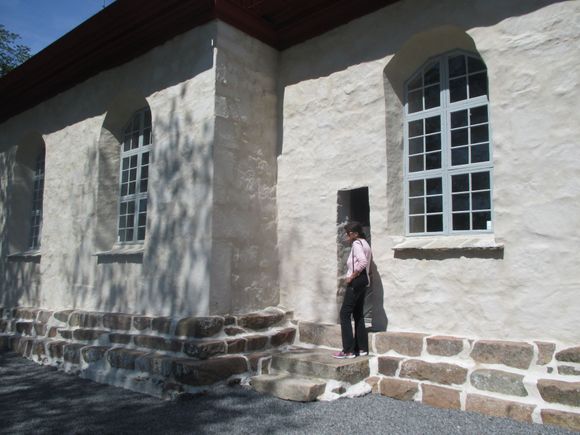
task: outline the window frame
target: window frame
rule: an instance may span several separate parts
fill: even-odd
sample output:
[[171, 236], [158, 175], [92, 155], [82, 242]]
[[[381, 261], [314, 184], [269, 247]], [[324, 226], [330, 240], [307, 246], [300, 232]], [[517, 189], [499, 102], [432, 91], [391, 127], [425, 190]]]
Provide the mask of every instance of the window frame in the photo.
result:
[[[493, 233], [494, 221], [493, 193], [494, 189], [493, 174], [493, 152], [492, 129], [490, 119], [489, 88], [489, 80], [486, 69], [487, 92], [483, 95], [454, 102], [450, 101], [448, 58], [461, 55], [478, 59], [483, 63], [481, 57], [475, 53], [463, 50], [454, 50], [430, 58], [419, 67], [404, 83], [404, 121], [403, 136], [404, 140], [403, 163], [403, 178], [405, 235], [411, 237], [432, 236], [472, 235]], [[462, 174], [471, 174], [479, 172], [489, 172], [490, 225], [483, 229], [453, 230], [453, 220], [451, 181], [452, 176]], [[451, 166], [451, 114], [461, 110], [467, 110], [485, 105], [487, 112], [487, 117], [489, 161], [470, 163], [455, 166]], [[432, 232], [426, 231], [428, 223], [424, 222], [424, 232], [411, 232], [410, 228], [409, 183], [414, 180], [426, 180], [441, 177], [442, 191], [442, 231]], [[440, 116], [441, 158], [441, 168], [410, 172], [409, 163], [409, 126], [412, 121], [423, 120], [435, 116]], [[435, 63], [439, 63], [440, 84], [439, 95], [439, 106], [425, 110], [409, 113], [409, 83], [421, 75]], [[427, 210], [423, 209], [423, 216], [427, 217]], [[470, 199], [470, 223], [472, 209]], [[427, 198], [427, 192], [424, 192], [423, 198]], [[424, 147], [422, 154], [427, 155]], [[427, 137], [424, 130], [422, 136]], [[425, 83], [420, 86], [425, 89]], [[473, 146], [468, 140], [468, 146]]]
[[35, 167], [32, 179], [32, 198], [29, 225], [29, 234], [27, 244], [27, 251], [38, 251], [41, 245], [43, 214], [43, 209], [45, 172], [46, 150], [43, 145], [38, 152], [35, 159]]
[[[149, 174], [151, 163], [151, 156], [153, 141], [152, 115], [149, 107], [144, 107], [134, 112], [124, 127], [122, 136], [123, 140], [119, 145], [120, 149], [119, 168], [118, 196], [116, 233], [117, 245], [125, 246], [128, 245], [141, 245], [145, 243], [147, 221], [149, 189]], [[137, 163], [136, 167], [135, 192], [123, 194], [123, 162], [125, 158], [130, 158], [136, 156]], [[122, 216], [128, 216], [126, 213], [121, 215], [123, 203], [129, 204], [131, 201], [134, 205], [134, 209], [132, 221], [132, 225], [121, 228], [121, 220]], [[132, 137], [137, 130], [138, 134], [138, 147], [125, 150], [125, 144], [128, 137]], [[139, 225], [140, 205], [145, 200], [145, 221], [144, 225]], [[143, 156], [148, 152], [148, 161], [146, 166], [148, 167], [147, 178], [142, 178], [143, 160]], [[131, 240], [121, 240], [121, 231], [126, 231], [130, 229], [133, 233]], [[141, 192], [141, 184], [143, 180], [147, 180], [147, 192]], [[136, 117], [139, 117], [139, 130], [132, 129]], [[147, 130], [149, 135], [149, 143], [144, 145], [144, 138]], [[144, 234], [142, 239], [139, 238], [139, 228], [143, 228]], [[145, 121], [147, 112], [149, 115], [149, 125], [145, 125]], [[131, 165], [126, 170], [130, 171]], [[126, 188], [129, 189], [129, 183]]]

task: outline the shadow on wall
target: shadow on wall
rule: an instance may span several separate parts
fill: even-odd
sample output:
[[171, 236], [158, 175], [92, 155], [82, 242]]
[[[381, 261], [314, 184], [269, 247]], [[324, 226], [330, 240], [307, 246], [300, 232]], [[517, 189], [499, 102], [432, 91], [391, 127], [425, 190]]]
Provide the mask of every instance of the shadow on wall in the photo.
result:
[[[197, 123], [189, 116], [181, 116], [180, 109], [185, 103], [178, 97], [171, 99], [169, 116], [163, 119], [157, 118], [153, 107], [153, 139], [149, 188], [146, 241], [143, 254], [94, 256], [95, 252], [110, 251], [115, 245], [118, 213], [120, 146], [125, 125], [135, 111], [148, 106], [144, 97], [124, 93], [121, 99], [113, 104], [104, 122], [98, 150], [91, 150], [88, 162], [98, 160], [98, 168], [86, 168], [98, 171], [96, 191], [81, 191], [79, 195], [95, 195], [96, 228], [84, 210], [77, 210], [76, 222], [82, 223], [75, 246], [79, 249], [72, 257], [70, 266], [63, 257], [62, 270], [67, 270], [67, 287], [71, 289], [73, 306], [94, 306], [101, 310], [165, 314], [182, 313], [197, 309], [197, 303], [204, 303], [205, 290], [209, 275], [209, 259], [211, 244], [211, 149], [207, 147], [213, 128], [206, 123], [200, 128], [205, 143], [194, 141], [188, 127]], [[81, 236], [94, 229], [93, 238]], [[183, 83], [181, 97], [187, 92]]]
[[0, 275], [2, 279], [0, 286], [0, 306], [12, 306], [22, 300], [29, 304], [39, 304], [41, 279], [40, 280], [38, 248], [31, 234], [33, 197], [37, 159], [40, 153], [44, 154], [45, 144], [39, 132], [32, 132], [22, 137], [13, 149], [7, 149], [3, 154], [3, 167], [12, 169], [5, 172], [0, 178], [0, 204], [5, 205], [3, 213], [2, 238], [2, 256], [5, 260], [0, 262]]
[[89, 210], [73, 205], [74, 241], [70, 247], [70, 253], [59, 258], [58, 271], [66, 283], [66, 292], [70, 292], [67, 305], [109, 311], [156, 314], [167, 314], [191, 312], [205, 303], [211, 241], [211, 181], [212, 170], [211, 141], [214, 127], [203, 112], [199, 119], [193, 119], [191, 95], [186, 82], [170, 92], [171, 98], [155, 102], [162, 107], [152, 106], [153, 139], [148, 189], [146, 241], [143, 254], [95, 256], [97, 252], [109, 251], [116, 246], [119, 196], [120, 152], [124, 129], [135, 111], [149, 106], [146, 96], [167, 88], [181, 81], [191, 80], [213, 67], [212, 49], [209, 45], [195, 60], [193, 64], [176, 74], [173, 68], [168, 81], [141, 89], [123, 89], [109, 102], [98, 143], [87, 149], [83, 173], [85, 178], [95, 182], [73, 187], [72, 197], [92, 199], [93, 208]]

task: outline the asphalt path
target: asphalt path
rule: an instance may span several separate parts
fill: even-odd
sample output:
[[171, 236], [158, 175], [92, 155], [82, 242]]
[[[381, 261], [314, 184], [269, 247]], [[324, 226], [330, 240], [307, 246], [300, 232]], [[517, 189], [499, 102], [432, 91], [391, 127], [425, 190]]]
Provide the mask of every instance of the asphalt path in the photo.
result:
[[574, 433], [552, 426], [520, 423], [509, 419], [488, 417], [476, 413], [437, 409], [414, 402], [402, 402], [378, 395], [373, 395], [352, 399], [341, 399], [331, 402], [296, 403], [270, 397], [241, 386], [222, 386], [209, 393], [192, 397], [187, 400], [165, 401], [119, 388], [95, 383], [51, 368], [38, 365], [13, 353], [0, 353], [0, 434], [7, 434], [218, 434], [460, 434], [570, 434]]

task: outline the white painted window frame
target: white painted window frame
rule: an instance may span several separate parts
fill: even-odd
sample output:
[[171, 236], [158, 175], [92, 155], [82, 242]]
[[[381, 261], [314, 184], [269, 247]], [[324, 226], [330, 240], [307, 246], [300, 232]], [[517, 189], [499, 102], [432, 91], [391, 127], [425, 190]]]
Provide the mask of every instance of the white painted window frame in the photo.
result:
[[[123, 131], [123, 141], [120, 145], [119, 174], [119, 198], [117, 210], [117, 245], [132, 245], [143, 244], [145, 239], [145, 234], [142, 240], [138, 238], [138, 231], [139, 227], [138, 222], [140, 212], [139, 205], [143, 199], [148, 204], [148, 194], [150, 186], [148, 182], [147, 192], [140, 192], [140, 188], [142, 179], [142, 160], [145, 153], [148, 153], [149, 159], [148, 166], [151, 167], [152, 133], [152, 124], [150, 127], [150, 140], [149, 144], [144, 145], [144, 136], [146, 128], [144, 125], [145, 121], [145, 115], [148, 111], [151, 118], [151, 112], [149, 108], [145, 107], [134, 112]], [[135, 182], [136, 184], [135, 193], [122, 195], [123, 175], [123, 159], [137, 156], [136, 178]], [[132, 225], [124, 228], [133, 230], [133, 237], [129, 240], [121, 240], [120, 236], [121, 226], [120, 228], [121, 210], [122, 204], [126, 202], [133, 202], [135, 207]], [[137, 148], [124, 151], [124, 145], [127, 134], [133, 123], [135, 117], [139, 117], [139, 137], [138, 141], [139, 145]], [[145, 220], [147, 220], [147, 211], [145, 211]], [[150, 180], [148, 175], [147, 180]]]
[[45, 177], [45, 150], [43, 146], [38, 152], [35, 162], [35, 170], [32, 179], [32, 203], [30, 219], [30, 227], [28, 245], [28, 251], [36, 251], [40, 249], [42, 232], [43, 206], [44, 181]]
[[[428, 59], [421, 67], [416, 70], [404, 84], [405, 95], [404, 114], [404, 197], [405, 235], [411, 237], [420, 236], [488, 234], [493, 233], [494, 212], [493, 201], [493, 146], [488, 95], [486, 95], [451, 103], [449, 95], [449, 84], [448, 59], [460, 54], [481, 59], [477, 54], [462, 50], [454, 50]], [[490, 180], [490, 202], [491, 224], [484, 230], [452, 230], [451, 175], [477, 172], [488, 171]], [[489, 154], [489, 161], [451, 167], [451, 113], [459, 110], [477, 107], [486, 105], [488, 114]], [[409, 182], [413, 180], [423, 180], [440, 177], [442, 181], [443, 230], [439, 232], [410, 232], [409, 193]], [[415, 120], [428, 118], [439, 114], [441, 121], [441, 143], [442, 163], [441, 168], [427, 171], [409, 172], [409, 123]], [[408, 84], [419, 74], [423, 74], [424, 70], [436, 61], [440, 63], [440, 106], [438, 107], [413, 113], [408, 113]], [[489, 76], [488, 78], [488, 93], [489, 95]]]

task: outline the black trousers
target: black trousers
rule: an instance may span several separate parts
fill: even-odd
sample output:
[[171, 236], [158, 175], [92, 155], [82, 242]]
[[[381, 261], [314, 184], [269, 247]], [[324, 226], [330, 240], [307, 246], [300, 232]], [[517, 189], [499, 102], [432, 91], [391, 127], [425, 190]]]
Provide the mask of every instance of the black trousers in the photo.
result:
[[[341, 330], [342, 338], [343, 352], [357, 354], [361, 351], [368, 352], [368, 337], [366, 331], [364, 320], [364, 304], [368, 281], [365, 274], [363, 273], [364, 278], [358, 277], [347, 287], [340, 313]], [[355, 327], [354, 338], [351, 319], [354, 318]]]

